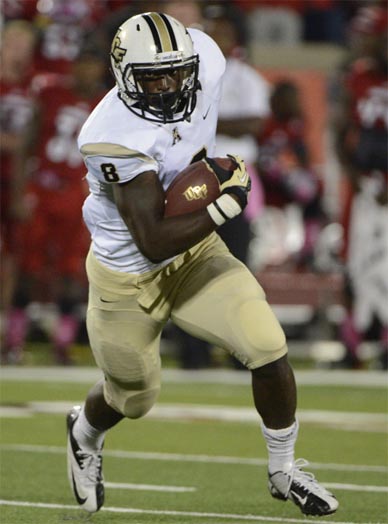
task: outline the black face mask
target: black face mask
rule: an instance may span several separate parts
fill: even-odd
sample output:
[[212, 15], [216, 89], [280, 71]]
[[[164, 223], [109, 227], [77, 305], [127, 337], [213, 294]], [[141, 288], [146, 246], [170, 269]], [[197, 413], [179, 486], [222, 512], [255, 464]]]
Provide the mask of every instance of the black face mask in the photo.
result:
[[[171, 123], [186, 120], [188, 120], [195, 108], [196, 102], [196, 91], [201, 88], [198, 79], [198, 66], [199, 60], [196, 56], [190, 64], [156, 70], [150, 67], [146, 68], [146, 64], [132, 65], [132, 72], [136, 91], [126, 92], [126, 95], [134, 101], [133, 105], [123, 99], [124, 102], [131, 111], [142, 118], [155, 122], [166, 123]], [[164, 74], [175, 77], [177, 85], [176, 91], [171, 92], [151, 93], [147, 93], [147, 82], [152, 81], [152, 75], [156, 78]]]
[[177, 92], [166, 93], [162, 93], [146, 95], [146, 99], [150, 108], [155, 110], [160, 111], [166, 114], [168, 118], [172, 118], [175, 110], [177, 109], [180, 94], [178, 90]]

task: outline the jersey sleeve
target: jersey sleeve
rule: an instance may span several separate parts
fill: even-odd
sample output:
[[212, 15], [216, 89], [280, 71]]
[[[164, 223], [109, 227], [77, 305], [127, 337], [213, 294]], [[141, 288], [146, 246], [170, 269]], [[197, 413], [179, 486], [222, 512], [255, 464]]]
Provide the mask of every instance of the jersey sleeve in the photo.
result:
[[100, 143], [94, 144], [83, 144], [80, 150], [89, 173], [91, 175], [100, 182], [107, 183], [124, 183], [131, 180], [144, 171], [154, 171], [158, 172], [159, 168], [157, 161], [151, 157], [140, 152], [120, 145], [108, 143]]
[[199, 29], [189, 28], [188, 31], [192, 39], [195, 51], [198, 53], [200, 61], [199, 67], [200, 71], [199, 77], [201, 82], [203, 81], [215, 89], [218, 87], [225, 71], [226, 63], [225, 58], [216, 42], [208, 35]]

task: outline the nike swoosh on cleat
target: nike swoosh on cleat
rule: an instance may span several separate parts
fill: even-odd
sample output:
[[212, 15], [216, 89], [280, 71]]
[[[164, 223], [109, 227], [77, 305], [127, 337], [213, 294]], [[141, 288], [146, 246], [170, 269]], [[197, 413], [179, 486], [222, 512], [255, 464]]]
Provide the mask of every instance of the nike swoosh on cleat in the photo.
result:
[[69, 432], [70, 440], [70, 442], [73, 453], [73, 455], [80, 469], [84, 469], [82, 467], [82, 463], [78, 456], [77, 452], [81, 450], [80, 449], [77, 442], [74, 438], [73, 434], [71, 429]]
[[303, 498], [295, 492], [291, 492], [291, 496], [294, 498], [295, 502], [296, 502], [302, 507], [304, 507], [307, 501], [308, 496], [307, 495]]
[[72, 474], [72, 478], [73, 490], [77, 501], [79, 505], [83, 505], [87, 500], [87, 497], [85, 498], [80, 497], [80, 496], [77, 489], [73, 473]]

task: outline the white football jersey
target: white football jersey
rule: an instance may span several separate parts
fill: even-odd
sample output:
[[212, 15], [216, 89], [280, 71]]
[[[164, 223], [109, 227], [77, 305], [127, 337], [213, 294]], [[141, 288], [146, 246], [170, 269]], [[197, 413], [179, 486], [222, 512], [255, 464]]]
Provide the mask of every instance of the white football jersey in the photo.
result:
[[[219, 108], [219, 119], [234, 119], [254, 117], [263, 118], [267, 118], [270, 114], [270, 106], [269, 102], [270, 94], [270, 84], [256, 69], [238, 58], [229, 57], [226, 62], [226, 67], [225, 74], [223, 78], [223, 85], [222, 96]], [[242, 156], [247, 164], [252, 164], [257, 160], [258, 152], [258, 143], [252, 135], [245, 135], [234, 137], [228, 135], [218, 134], [215, 155], [222, 157], [231, 152], [235, 152]]]
[[370, 328], [376, 316], [383, 325], [388, 325], [388, 287], [387, 283], [388, 267], [388, 211], [387, 206], [380, 205], [376, 200], [376, 196], [381, 190], [376, 184], [376, 179], [364, 177], [361, 183], [361, 189], [355, 196], [352, 203], [350, 223], [348, 263], [348, 270], [354, 290], [354, 319], [356, 327], [364, 332]]
[[82, 128], [78, 140], [78, 144], [88, 171], [87, 177], [90, 193], [83, 206], [84, 220], [91, 234], [93, 251], [98, 260], [108, 267], [118, 271], [132, 273], [143, 273], [165, 265], [172, 260], [166, 260], [159, 264], [154, 264], [141, 254], [119, 213], [113, 199], [112, 184], [128, 182], [145, 171], [156, 171], [165, 191], [175, 176], [199, 156], [213, 156], [215, 149], [215, 137], [222, 78], [225, 68], [225, 60], [218, 46], [207, 34], [195, 29], [188, 29], [193, 41], [195, 51], [199, 54], [199, 80], [202, 88], [197, 91], [197, 103], [189, 121], [167, 124], [152, 122], [141, 118], [132, 113], [118, 97], [117, 87], [113, 88], [98, 105], [91, 114]]

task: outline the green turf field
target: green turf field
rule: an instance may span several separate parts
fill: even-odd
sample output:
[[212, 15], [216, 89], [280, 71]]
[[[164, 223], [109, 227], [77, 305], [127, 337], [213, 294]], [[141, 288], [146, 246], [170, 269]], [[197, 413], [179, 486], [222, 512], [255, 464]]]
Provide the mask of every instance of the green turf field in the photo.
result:
[[[266, 452], [251, 401], [248, 375], [244, 372], [183, 374], [178, 372], [165, 376], [160, 400], [148, 416], [140, 420], [122, 422], [109, 433], [105, 443], [104, 472], [107, 485], [105, 509], [90, 517], [76, 507], [67, 483], [65, 445], [65, 414], [69, 406], [83, 399], [94, 378], [94, 370], [42, 368], [6, 368], [1, 369], [0, 451], [1, 455], [1, 493], [0, 524], [51, 524], [79, 522], [137, 524], [226, 524], [250, 522], [273, 523], [299, 523], [320, 520], [305, 517], [291, 502], [283, 503], [271, 498], [266, 489]], [[335, 515], [321, 519], [325, 523], [388, 523], [387, 390], [383, 374], [341, 374], [333, 381], [333, 371], [316, 380], [306, 373], [299, 376], [299, 403], [301, 427], [296, 457], [304, 457], [312, 463], [311, 471], [336, 494], [340, 501], [340, 508]]]

